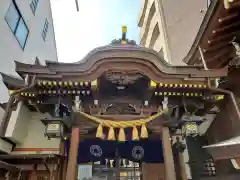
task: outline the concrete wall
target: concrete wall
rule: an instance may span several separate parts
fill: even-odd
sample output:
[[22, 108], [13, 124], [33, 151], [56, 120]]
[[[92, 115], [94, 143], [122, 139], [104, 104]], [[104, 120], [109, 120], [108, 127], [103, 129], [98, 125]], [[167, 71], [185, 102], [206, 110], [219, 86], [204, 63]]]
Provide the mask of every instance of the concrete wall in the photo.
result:
[[[1, 61], [0, 72], [8, 73], [16, 75], [15, 70], [14, 60], [27, 63], [33, 63], [37, 56], [42, 62], [48, 60], [57, 61], [57, 54], [54, 35], [53, 23], [51, 9], [50, 4], [50, 0], [39, 0], [36, 11], [34, 15], [30, 7], [31, 0], [15, 0], [20, 11], [24, 19], [29, 30], [29, 35], [24, 49], [21, 48], [17, 40], [5, 20], [5, 16], [12, 1], [13, 0], [0, 0], [0, 40], [0, 55]], [[0, 82], [0, 102], [6, 102], [8, 99], [7, 91], [1, 80]], [[42, 36], [42, 32], [46, 18], [47, 18], [49, 24], [46, 41], [43, 40]]]
[[5, 136], [6, 137], [12, 140], [13, 142], [18, 143], [22, 143], [27, 135], [27, 130], [29, 123], [29, 122], [32, 117], [32, 113], [24, 106], [22, 102], [20, 102], [17, 106], [16, 110], [12, 111], [8, 126], [6, 131]]
[[44, 138], [45, 127], [40, 120], [44, 118], [50, 116], [47, 114], [43, 114], [35, 112], [30, 112], [27, 108], [23, 103], [19, 103], [15, 111], [13, 111], [10, 120], [6, 133], [5, 137], [6, 137], [16, 143], [16, 147], [14, 149], [13, 153], [17, 154], [21, 154], [52, 153], [57, 153], [59, 152], [59, 148], [60, 140], [58, 139], [54, 139], [48, 140], [45, 136]]
[[59, 151], [60, 139], [54, 139], [48, 140], [47, 137], [44, 136], [45, 128], [45, 127], [40, 120], [40, 119], [45, 117], [36, 115], [29, 119], [28, 125], [29, 126], [21, 130], [27, 132], [27, 134], [22, 143], [18, 143], [13, 153], [35, 154], [36, 153], [46, 154], [50, 153], [59, 153]]
[[166, 23], [166, 27], [168, 42], [171, 54], [171, 60], [173, 64], [181, 64], [182, 59], [186, 56], [196, 36], [206, 12], [207, 8], [207, 0], [177, 0], [179, 1], [171, 0], [158, 0], [162, 3], [164, 18]]
[[[178, 65], [183, 64], [182, 60], [187, 54], [195, 38], [207, 9], [208, 5], [207, 0], [200, 1], [198, 0], [149, 0], [143, 0], [142, 7], [140, 11], [139, 25], [141, 28], [141, 32], [140, 37], [142, 38], [147, 28], [151, 29], [157, 23], [159, 23], [160, 38], [157, 37], [156, 44], [159, 44], [157, 48], [153, 48], [159, 51], [160, 47], [163, 48], [164, 56], [165, 60], [173, 64]], [[151, 18], [149, 11], [153, 3], [154, 1], [156, 8], [155, 17]], [[152, 36], [152, 32], [150, 30], [147, 36]], [[148, 42], [141, 44], [148, 47]], [[150, 18], [151, 23], [146, 24]], [[145, 5], [146, 8], [144, 8], [144, 3]]]

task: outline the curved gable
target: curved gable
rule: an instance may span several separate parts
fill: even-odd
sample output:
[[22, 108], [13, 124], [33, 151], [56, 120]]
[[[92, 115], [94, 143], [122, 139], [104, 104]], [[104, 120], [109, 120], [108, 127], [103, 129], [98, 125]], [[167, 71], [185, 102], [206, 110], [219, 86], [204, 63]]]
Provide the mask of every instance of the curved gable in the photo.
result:
[[96, 79], [104, 73], [108, 71], [120, 71], [128, 73], [131, 72], [137, 72], [142, 74], [157, 82], [161, 82], [162, 78], [175, 79], [180, 79], [184, 80], [194, 78], [199, 78], [203, 80], [208, 77], [211, 78], [215, 78], [225, 76], [227, 75], [227, 69], [209, 70], [205, 70], [199, 66], [173, 66], [167, 63], [157, 52], [153, 50], [148, 48], [142, 47], [132, 44], [127, 44], [123, 45], [115, 42], [116, 43], [105, 46], [99, 47], [95, 49], [90, 52], [81, 60], [75, 63], [62, 63], [56, 62], [46, 61], [46, 66], [41, 65], [36, 63], [32, 65], [16, 62], [16, 70], [20, 75], [20, 76], [24, 77], [24, 74], [37, 74], [39, 78], [54, 78], [69, 79], [71, 75], [71, 79], [94, 80]]

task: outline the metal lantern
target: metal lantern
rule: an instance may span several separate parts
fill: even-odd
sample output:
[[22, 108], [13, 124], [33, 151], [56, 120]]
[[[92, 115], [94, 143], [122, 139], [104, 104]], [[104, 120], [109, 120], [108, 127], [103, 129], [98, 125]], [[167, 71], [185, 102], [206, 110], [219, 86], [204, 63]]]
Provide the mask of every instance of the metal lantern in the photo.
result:
[[188, 122], [184, 122], [184, 124], [182, 126], [182, 134], [185, 136], [190, 136], [194, 137], [198, 135], [199, 134], [199, 130], [197, 122], [193, 121], [186, 121]]
[[49, 139], [54, 138], [58, 138], [65, 139], [67, 132], [67, 128], [63, 121], [58, 119], [54, 120], [44, 119], [40, 121], [42, 121], [42, 122], [45, 126], [45, 130], [44, 135]]

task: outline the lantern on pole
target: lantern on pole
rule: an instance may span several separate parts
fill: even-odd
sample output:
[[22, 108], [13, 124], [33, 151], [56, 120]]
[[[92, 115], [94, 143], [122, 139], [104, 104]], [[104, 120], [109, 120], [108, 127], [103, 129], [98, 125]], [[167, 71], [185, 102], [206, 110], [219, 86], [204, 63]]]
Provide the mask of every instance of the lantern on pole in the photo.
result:
[[45, 125], [45, 129], [44, 136], [48, 138], [48, 139], [55, 138], [65, 139], [66, 140], [68, 132], [68, 128], [64, 121], [60, 119], [43, 119], [41, 120], [44, 125]]
[[195, 137], [195, 136], [199, 135], [199, 126], [198, 126], [200, 121], [188, 120], [183, 120], [182, 129], [181, 127], [182, 133], [184, 137], [189, 136]]

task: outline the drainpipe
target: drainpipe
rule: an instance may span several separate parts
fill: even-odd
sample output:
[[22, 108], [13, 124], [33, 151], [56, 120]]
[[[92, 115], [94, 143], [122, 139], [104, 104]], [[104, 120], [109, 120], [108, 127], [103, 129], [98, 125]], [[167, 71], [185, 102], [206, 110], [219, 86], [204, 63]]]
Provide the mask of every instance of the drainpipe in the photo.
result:
[[75, 1], [77, 12], [79, 12], [79, 5], [78, 0], [75, 0]]
[[26, 87], [23, 87], [23, 88], [16, 91], [11, 94], [8, 101], [4, 114], [3, 119], [2, 117], [2, 121], [0, 125], [0, 137], [3, 137], [5, 135], [7, 127], [9, 122], [11, 107], [13, 102], [14, 102], [15, 98], [15, 96], [19, 94], [24, 91], [28, 90], [35, 86], [36, 82], [35, 79], [36, 81], [36, 75], [34, 75], [32, 81], [30, 85]]
[[[240, 111], [238, 106], [237, 103], [236, 99], [232, 91], [227, 90], [219, 88], [213, 87], [211, 85], [209, 77], [208, 79], [208, 83], [209, 89], [214, 91], [224, 93], [229, 95], [231, 99], [231, 103], [232, 102], [235, 109], [236, 114], [238, 118], [239, 121], [240, 119]], [[202, 62], [204, 66], [205, 71], [206, 70], [209, 70], [207, 66], [206, 61], [204, 57], [203, 53], [200, 47], [199, 46], [199, 50]]]

